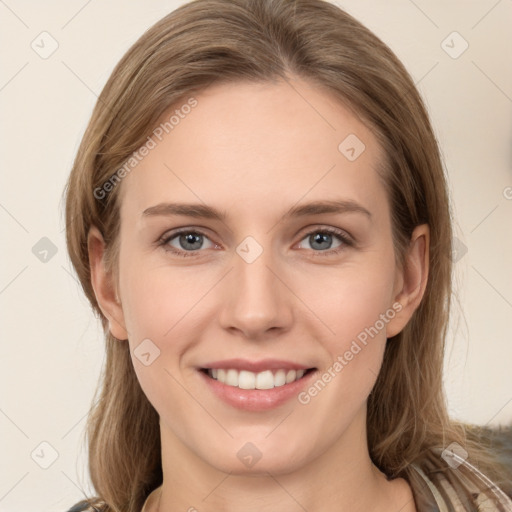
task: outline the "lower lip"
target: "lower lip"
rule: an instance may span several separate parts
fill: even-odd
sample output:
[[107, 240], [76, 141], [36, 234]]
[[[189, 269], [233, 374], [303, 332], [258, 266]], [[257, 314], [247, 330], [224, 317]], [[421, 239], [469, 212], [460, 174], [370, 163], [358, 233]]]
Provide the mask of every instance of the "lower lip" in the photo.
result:
[[300, 379], [291, 383], [269, 389], [263, 390], [256, 389], [252, 390], [246, 390], [236, 387], [227, 385], [210, 377], [204, 371], [198, 371], [211, 391], [227, 404], [236, 408], [251, 411], [260, 411], [267, 410], [278, 407], [297, 395], [306, 387], [317, 372], [318, 371], [314, 370], [305, 375]]

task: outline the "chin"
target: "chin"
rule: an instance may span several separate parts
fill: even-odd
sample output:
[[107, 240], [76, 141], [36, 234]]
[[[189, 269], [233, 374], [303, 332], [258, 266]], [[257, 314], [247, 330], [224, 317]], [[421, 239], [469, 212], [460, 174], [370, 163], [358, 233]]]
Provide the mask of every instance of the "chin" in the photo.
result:
[[285, 474], [293, 472], [301, 468], [307, 462], [308, 454], [302, 453], [303, 445], [300, 452], [293, 446], [286, 447], [281, 440], [276, 439], [274, 443], [264, 440], [264, 434], [261, 441], [249, 441], [247, 437], [243, 440], [239, 441], [232, 440], [214, 451], [207, 454], [203, 457], [206, 462], [220, 471], [234, 475], [246, 475], [261, 476], [270, 474]]

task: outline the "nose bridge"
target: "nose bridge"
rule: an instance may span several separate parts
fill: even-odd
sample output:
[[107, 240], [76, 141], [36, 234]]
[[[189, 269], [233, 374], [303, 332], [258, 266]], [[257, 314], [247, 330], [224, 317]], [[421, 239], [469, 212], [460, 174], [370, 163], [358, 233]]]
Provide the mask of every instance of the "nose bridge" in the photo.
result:
[[255, 311], [260, 310], [270, 310], [271, 306], [276, 306], [276, 295], [279, 291], [276, 285], [276, 277], [269, 269], [276, 266], [276, 261], [269, 243], [265, 244], [265, 247], [252, 237], [247, 237], [236, 249], [237, 254], [234, 273], [235, 285], [237, 289], [238, 301], [245, 305], [249, 314], [251, 303]]
[[242, 331], [249, 337], [254, 337], [274, 327], [283, 327], [291, 317], [289, 298], [285, 292], [285, 288], [276, 275], [279, 275], [279, 263], [272, 250], [270, 242], [264, 244], [257, 241], [254, 237], [248, 236], [237, 246], [233, 261], [234, 268], [229, 283], [230, 288], [229, 292], [230, 300], [225, 301], [222, 318], [224, 327], [230, 328], [236, 328]]

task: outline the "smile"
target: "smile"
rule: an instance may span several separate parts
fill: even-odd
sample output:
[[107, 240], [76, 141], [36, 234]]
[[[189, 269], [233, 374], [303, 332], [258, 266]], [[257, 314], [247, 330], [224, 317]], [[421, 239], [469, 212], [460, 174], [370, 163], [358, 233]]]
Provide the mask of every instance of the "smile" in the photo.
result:
[[283, 386], [294, 382], [302, 378], [305, 374], [314, 370], [313, 368], [305, 370], [301, 369], [297, 370], [293, 369], [268, 369], [257, 373], [252, 371], [244, 370], [216, 368], [203, 368], [202, 371], [206, 373], [209, 377], [228, 386], [234, 387], [247, 390], [255, 390], [253, 389], [265, 390]]

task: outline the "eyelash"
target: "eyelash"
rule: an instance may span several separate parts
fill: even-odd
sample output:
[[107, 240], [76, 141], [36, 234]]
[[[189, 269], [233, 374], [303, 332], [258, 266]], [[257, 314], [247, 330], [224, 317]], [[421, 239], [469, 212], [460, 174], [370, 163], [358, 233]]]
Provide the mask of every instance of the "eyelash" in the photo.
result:
[[[336, 255], [342, 252], [348, 247], [354, 246], [354, 242], [340, 230], [333, 228], [318, 228], [305, 233], [301, 240], [313, 234], [327, 234], [334, 235], [343, 243], [340, 247], [323, 251], [312, 251], [314, 256], [313, 257], [331, 255]], [[180, 257], [196, 257], [196, 253], [200, 252], [200, 250], [194, 251], [186, 251], [178, 250], [168, 245], [171, 240], [182, 234], [191, 234], [200, 235], [204, 237], [209, 238], [207, 235], [199, 230], [185, 228], [162, 236], [157, 242], [158, 246], [160, 246], [166, 251]]]

